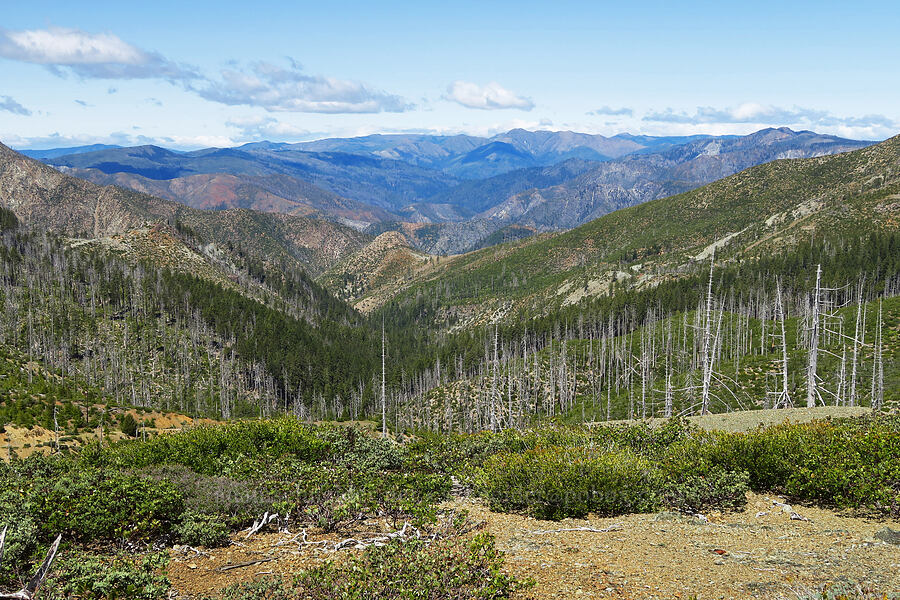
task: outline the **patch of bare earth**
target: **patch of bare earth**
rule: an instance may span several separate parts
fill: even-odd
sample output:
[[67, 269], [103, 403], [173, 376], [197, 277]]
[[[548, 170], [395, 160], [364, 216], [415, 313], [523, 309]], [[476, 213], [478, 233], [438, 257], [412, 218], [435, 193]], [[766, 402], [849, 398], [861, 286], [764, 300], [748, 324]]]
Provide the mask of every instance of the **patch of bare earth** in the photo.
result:
[[[185, 599], [215, 597], [227, 586], [268, 576], [290, 576], [306, 569], [313, 568], [330, 559], [338, 560], [360, 551], [352, 548], [332, 552], [326, 544], [302, 544], [296, 537], [296, 533], [261, 533], [248, 539], [242, 534], [235, 535], [230, 546], [222, 548], [208, 549], [177, 546], [170, 552], [171, 558], [167, 571], [175, 597]], [[328, 541], [331, 545], [343, 538], [339, 536], [308, 533], [307, 542]]]
[[[796, 520], [773, 502], [773, 497], [750, 494], [746, 508], [740, 512], [707, 514], [708, 523], [695, 517], [671, 513], [630, 515], [614, 518], [567, 519], [560, 522], [542, 521], [519, 515], [492, 512], [478, 500], [461, 498], [453, 500], [452, 507], [468, 509], [473, 520], [484, 520], [486, 529], [496, 537], [498, 548], [506, 553], [506, 570], [518, 578], [533, 578], [537, 585], [527, 594], [535, 599], [564, 598], [684, 598], [713, 599], [750, 598], [796, 598], [795, 591], [813, 589], [829, 582], [859, 582], [888, 593], [900, 591], [900, 547], [877, 539], [874, 534], [885, 527], [900, 528], [898, 521], [878, 521], [840, 515], [825, 509], [796, 506], [792, 510], [807, 520]], [[583, 530], [559, 531], [578, 527], [612, 531], [596, 532]]]

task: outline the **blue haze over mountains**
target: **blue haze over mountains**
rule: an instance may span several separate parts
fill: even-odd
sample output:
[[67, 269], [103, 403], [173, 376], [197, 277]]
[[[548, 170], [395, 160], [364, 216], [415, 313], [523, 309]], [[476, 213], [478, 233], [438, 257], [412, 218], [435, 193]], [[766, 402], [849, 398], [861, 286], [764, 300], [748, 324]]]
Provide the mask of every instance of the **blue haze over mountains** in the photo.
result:
[[[250, 208], [286, 213], [299, 203], [313, 212], [312, 216], [340, 222], [373, 234], [402, 228], [411, 245], [432, 253], [453, 254], [538, 232], [571, 228], [621, 208], [687, 191], [761, 163], [788, 158], [805, 158], [854, 150], [872, 143], [783, 128], [767, 129], [745, 136], [652, 137], [623, 134], [611, 137], [570, 132], [512, 130], [489, 138], [464, 135], [445, 136], [406, 134], [327, 139], [297, 143], [256, 142], [233, 148], [212, 148], [182, 153], [154, 146], [122, 147], [86, 147], [23, 152], [67, 172], [99, 184], [113, 184], [148, 192], [198, 208]], [[249, 199], [265, 195], [266, 203], [256, 204]]]

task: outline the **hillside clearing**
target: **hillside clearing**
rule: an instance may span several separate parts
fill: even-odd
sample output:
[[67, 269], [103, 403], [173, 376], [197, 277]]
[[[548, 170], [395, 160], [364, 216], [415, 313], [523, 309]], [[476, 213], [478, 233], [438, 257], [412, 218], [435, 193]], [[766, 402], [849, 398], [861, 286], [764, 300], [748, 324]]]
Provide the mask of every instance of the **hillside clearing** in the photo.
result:
[[[753, 430], [760, 426], [767, 426], [784, 423], [805, 423], [821, 419], [855, 417], [863, 416], [872, 412], [870, 407], [821, 406], [813, 408], [802, 407], [782, 409], [768, 409], [737, 411], [687, 417], [687, 420], [705, 430], [716, 430], [732, 432], [743, 432]], [[636, 420], [617, 420], [591, 423], [587, 426], [594, 426], [637, 423], [642, 421]], [[646, 420], [653, 425], [661, 425], [667, 421], [664, 417]]]

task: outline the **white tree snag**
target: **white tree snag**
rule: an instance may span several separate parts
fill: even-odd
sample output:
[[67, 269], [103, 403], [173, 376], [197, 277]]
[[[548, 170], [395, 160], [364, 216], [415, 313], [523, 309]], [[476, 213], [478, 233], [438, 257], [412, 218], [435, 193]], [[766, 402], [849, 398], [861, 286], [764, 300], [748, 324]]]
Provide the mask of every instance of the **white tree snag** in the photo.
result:
[[782, 355], [781, 365], [782, 387], [774, 408], [784, 407], [783, 408], [793, 407], [793, 403], [790, 397], [789, 388], [788, 365], [788, 353], [786, 340], [785, 317], [781, 290], [780, 281], [776, 281], [776, 310], [780, 328], [780, 332]]
[[849, 406], [856, 406], [857, 396], [857, 382], [858, 362], [859, 348], [865, 341], [860, 337], [864, 335], [865, 306], [862, 299], [862, 289], [860, 285], [857, 303], [855, 330], [853, 341], [853, 346], [850, 387], [849, 394]]
[[806, 404], [808, 408], [815, 407], [818, 394], [816, 377], [818, 356], [819, 334], [819, 317], [821, 286], [821, 276], [822, 272], [821, 265], [817, 265], [816, 284], [814, 294], [812, 301], [812, 312], [810, 316], [811, 322], [811, 333], [807, 369], [807, 395]]
[[712, 350], [712, 314], [713, 298], [712, 294], [713, 274], [715, 256], [714, 251], [710, 261], [710, 272], [707, 291], [703, 330], [702, 349], [703, 376], [702, 385], [702, 394], [701, 415], [709, 414], [710, 385], [712, 376], [712, 365], [714, 358], [714, 354]]

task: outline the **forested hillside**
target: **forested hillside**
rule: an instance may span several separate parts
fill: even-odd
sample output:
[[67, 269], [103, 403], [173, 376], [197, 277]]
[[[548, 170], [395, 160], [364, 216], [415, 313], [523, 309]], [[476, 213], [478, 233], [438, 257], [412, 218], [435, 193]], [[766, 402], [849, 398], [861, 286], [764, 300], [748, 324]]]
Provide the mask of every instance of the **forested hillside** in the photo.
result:
[[[442, 259], [411, 251], [401, 235], [388, 232], [371, 243], [338, 229], [350, 241], [334, 243], [333, 224], [247, 211], [201, 212], [114, 188], [97, 188], [15, 156], [4, 163], [8, 229], [4, 236], [4, 344], [67, 376], [78, 376], [119, 403], [219, 417], [287, 412], [314, 418], [380, 418], [383, 402], [390, 429], [499, 429], [546, 417], [583, 420], [690, 413], [776, 405], [776, 393], [803, 405], [810, 387], [806, 367], [812, 347], [823, 347], [815, 375], [822, 383], [814, 404], [890, 404], [895, 396], [894, 303], [877, 304], [897, 292], [898, 139], [844, 155], [775, 162], [754, 168], [692, 192], [616, 212], [574, 230]], [[65, 225], [90, 211], [104, 210], [96, 199], [105, 194], [128, 217], [85, 238]], [[816, 317], [810, 315], [818, 265], [823, 269], [819, 288], [831, 288]], [[380, 393], [382, 325], [387, 353], [385, 399]], [[368, 312], [363, 316], [321, 288], [323, 284]], [[832, 330], [838, 321], [841, 329], [812, 341], [812, 322]], [[335, 265], [315, 282], [309, 276], [328, 263]], [[46, 205], [55, 207], [56, 221], [39, 216]], [[32, 226], [47, 224], [59, 233], [39, 234]], [[790, 374], [782, 378], [785, 353]]]

